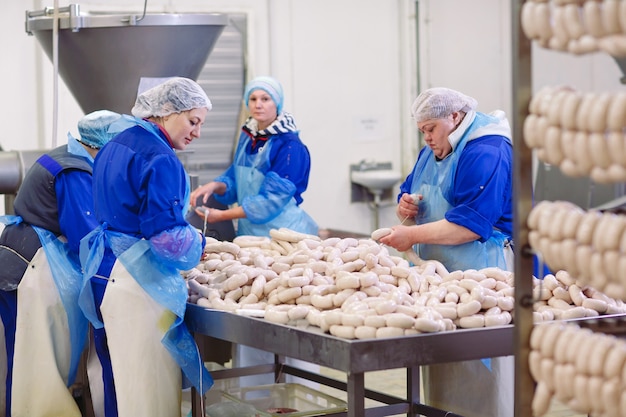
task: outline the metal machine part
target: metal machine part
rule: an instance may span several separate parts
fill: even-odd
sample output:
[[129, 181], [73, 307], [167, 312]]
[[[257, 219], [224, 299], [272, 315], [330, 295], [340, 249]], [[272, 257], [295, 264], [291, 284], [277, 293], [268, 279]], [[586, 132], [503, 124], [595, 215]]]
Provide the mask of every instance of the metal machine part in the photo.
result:
[[[107, 109], [121, 113], [129, 113], [133, 105], [142, 79], [161, 78], [180, 76], [197, 79], [217, 40], [228, 23], [228, 16], [224, 14], [209, 13], [201, 14], [144, 14], [135, 15], [116, 13], [83, 13], [77, 3], [59, 9], [47, 8], [37, 11], [26, 11], [25, 31], [36, 37], [49, 58], [53, 60], [53, 41], [54, 15], [58, 15], [58, 59], [59, 73], [85, 113], [101, 109]], [[0, 194], [5, 194], [5, 213], [12, 214], [12, 203], [26, 172], [39, 156], [48, 150], [18, 151], [4, 151], [0, 150]], [[192, 48], [183, 46], [193, 44]]]
[[[197, 14], [147, 14], [140, 16], [117, 14], [83, 13], [75, 3], [68, 7], [59, 9], [58, 36], [58, 57], [59, 73], [85, 113], [101, 109], [107, 109], [122, 113], [129, 113], [134, 103], [141, 78], [160, 78], [180, 76], [196, 79], [228, 21], [228, 15], [215, 13]], [[25, 27], [27, 33], [36, 37], [49, 58], [53, 59], [53, 9], [47, 8], [40, 11], [27, 11]]]
[[13, 201], [21, 183], [27, 171], [42, 154], [46, 152], [45, 150], [35, 150], [31, 151], [8, 151], [0, 152], [0, 194], [5, 194], [5, 214], [13, 214]]

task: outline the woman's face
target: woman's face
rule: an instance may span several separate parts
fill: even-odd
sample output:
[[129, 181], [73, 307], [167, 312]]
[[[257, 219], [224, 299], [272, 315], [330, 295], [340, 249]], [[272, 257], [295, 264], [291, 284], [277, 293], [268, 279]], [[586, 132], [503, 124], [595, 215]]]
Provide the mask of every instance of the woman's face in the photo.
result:
[[447, 137], [455, 130], [461, 118], [460, 113], [456, 112], [445, 118], [427, 120], [417, 124], [418, 129], [423, 133], [425, 143], [430, 147], [437, 158], [442, 159], [452, 152], [452, 147]]
[[179, 150], [183, 150], [196, 138], [200, 138], [200, 130], [205, 120], [208, 110], [207, 108], [198, 108], [178, 113], [174, 113], [170, 115], [163, 117], [163, 126], [170, 136], [173, 148]]
[[251, 116], [257, 121], [259, 130], [265, 129], [267, 127], [277, 118], [277, 109], [276, 105], [268, 93], [259, 89], [260, 90], [255, 90], [249, 95], [248, 108]]

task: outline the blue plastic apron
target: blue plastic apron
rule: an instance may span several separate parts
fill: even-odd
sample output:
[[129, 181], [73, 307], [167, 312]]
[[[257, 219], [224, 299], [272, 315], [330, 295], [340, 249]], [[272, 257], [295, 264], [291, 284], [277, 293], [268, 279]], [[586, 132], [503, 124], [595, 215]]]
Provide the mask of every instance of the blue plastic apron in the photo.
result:
[[[436, 407], [471, 417], [497, 416], [502, 417], [513, 417], [513, 376], [514, 364], [512, 356], [423, 366], [422, 376], [425, 389], [425, 402]], [[496, 118], [477, 112], [475, 119], [463, 135], [454, 151], [446, 158], [440, 161], [436, 160], [431, 149], [427, 149], [415, 169], [411, 192], [423, 194], [416, 220], [417, 225], [443, 219], [447, 210], [452, 207], [446, 197], [452, 193], [456, 170], [461, 153], [470, 140], [477, 137], [476, 130], [500, 123]], [[503, 269], [507, 268], [504, 252], [505, 236], [495, 228], [492, 235], [485, 243], [476, 241], [458, 245], [415, 245], [416, 252], [423, 259], [436, 259], [443, 263], [449, 271], [473, 269], [495, 266]], [[471, 393], [470, 387], [479, 387], [480, 397]]]
[[[318, 231], [318, 227], [314, 220], [303, 210], [297, 205], [293, 196], [286, 205], [276, 217], [265, 223], [259, 224], [255, 224], [246, 218], [238, 219], [237, 235], [269, 236], [270, 229], [287, 228], [298, 232], [317, 235]], [[270, 139], [265, 146], [255, 155], [246, 156], [244, 151], [237, 156], [235, 163], [235, 178], [237, 186], [237, 193], [239, 201], [248, 196], [257, 195], [265, 178], [264, 174], [259, 168], [263, 163], [267, 164], [272, 144]]]
[[[492, 121], [489, 116], [477, 112], [476, 119], [463, 135], [455, 150], [443, 160], [436, 160], [431, 149], [427, 149], [417, 163], [410, 192], [423, 195], [423, 199], [419, 203], [419, 210], [415, 220], [417, 224], [423, 224], [445, 219], [445, 213], [453, 207], [449, 202], [450, 198], [445, 198], [452, 193], [456, 172], [461, 154], [475, 129]], [[495, 228], [492, 235], [486, 242], [473, 241], [458, 245], [416, 244], [414, 248], [417, 254], [424, 260], [434, 259], [443, 263], [449, 271], [472, 269], [479, 269], [490, 266], [495, 266], [503, 269], [507, 267], [504, 255], [504, 247], [507, 237]]]

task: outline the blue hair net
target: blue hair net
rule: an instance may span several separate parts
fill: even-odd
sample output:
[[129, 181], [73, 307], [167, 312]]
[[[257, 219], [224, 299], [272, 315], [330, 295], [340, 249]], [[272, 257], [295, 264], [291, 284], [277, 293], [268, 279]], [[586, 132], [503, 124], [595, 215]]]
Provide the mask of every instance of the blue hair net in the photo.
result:
[[138, 96], [134, 106], [131, 111], [132, 115], [139, 118], [158, 117], [162, 117], [172, 114], [199, 108], [203, 108], [212, 109], [212, 103], [202, 88], [194, 81], [190, 79], [181, 77], [173, 77], [163, 83], [145, 91]]
[[269, 94], [276, 106], [277, 110], [277, 114], [280, 114], [282, 110], [284, 99], [283, 90], [280, 82], [273, 78], [268, 76], [262, 76], [254, 79], [246, 85], [244, 95], [244, 101], [247, 107], [248, 106], [249, 98], [252, 92], [256, 90], [262, 90]]
[[427, 120], [446, 118], [454, 112], [475, 110], [477, 106], [477, 101], [473, 98], [451, 89], [445, 88], [431, 88], [422, 92], [415, 100], [411, 109], [413, 118], [417, 124]]
[[78, 130], [81, 138], [76, 140], [94, 149], [100, 149], [114, 137], [118, 133], [109, 131], [110, 125], [121, 118], [120, 114], [107, 110], [99, 110], [88, 114], [79, 120], [78, 125]]

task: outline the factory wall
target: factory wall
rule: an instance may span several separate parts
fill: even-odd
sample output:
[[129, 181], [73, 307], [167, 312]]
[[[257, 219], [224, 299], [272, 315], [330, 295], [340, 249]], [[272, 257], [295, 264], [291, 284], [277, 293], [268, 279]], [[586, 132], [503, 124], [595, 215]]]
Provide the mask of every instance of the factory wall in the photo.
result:
[[[305, 195], [304, 207], [322, 227], [369, 234], [372, 228], [372, 211], [366, 203], [351, 202], [349, 166], [363, 160], [390, 162], [405, 175], [409, 173], [419, 148], [417, 131], [410, 118], [410, 106], [418, 91], [433, 86], [445, 86], [458, 89], [478, 99], [480, 110], [489, 111], [499, 108], [511, 113], [511, 2], [498, 0], [162, 0], [148, 2], [148, 12], [234, 12], [247, 14], [248, 76], [270, 74], [280, 79], [285, 89], [285, 109], [293, 113], [301, 130], [301, 137], [311, 151], [313, 164], [309, 188]], [[25, 11], [51, 6], [54, 2], [7, 0], [4, 4], [0, 27], [2, 62], [0, 78], [4, 83], [0, 112], [4, 126], [0, 144], [6, 150], [44, 149], [64, 142], [67, 130], [75, 131], [75, 125], [82, 112], [61, 79], [56, 94], [52, 62], [43, 53], [35, 38], [24, 32]], [[533, 49], [533, 88], [550, 83], [573, 83], [582, 89], [619, 88], [619, 70], [606, 56], [564, 57]], [[84, 10], [141, 12], [143, 1], [77, 1]], [[392, 203], [380, 209], [380, 226], [388, 226], [397, 223]], [[585, 65], [566, 66], [570, 59], [583, 60]], [[56, 100], [57, 126], [53, 125]]]

